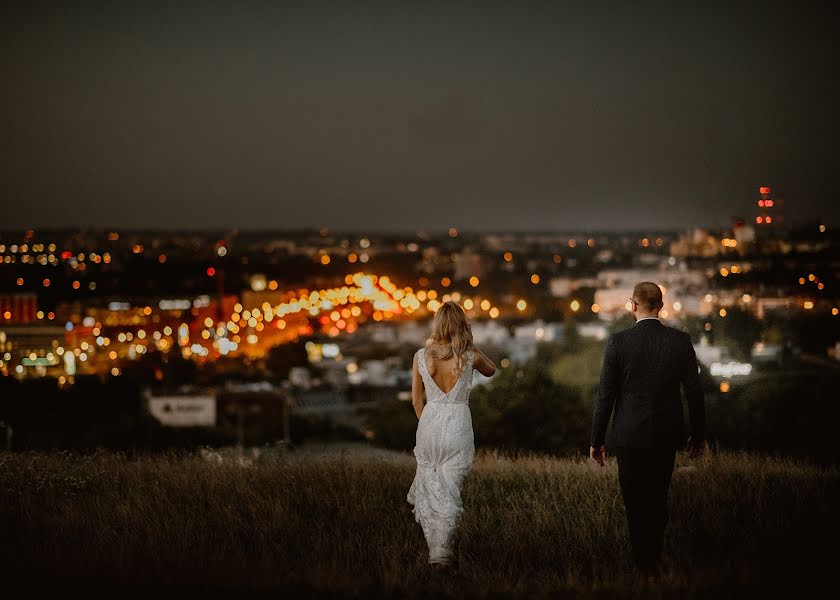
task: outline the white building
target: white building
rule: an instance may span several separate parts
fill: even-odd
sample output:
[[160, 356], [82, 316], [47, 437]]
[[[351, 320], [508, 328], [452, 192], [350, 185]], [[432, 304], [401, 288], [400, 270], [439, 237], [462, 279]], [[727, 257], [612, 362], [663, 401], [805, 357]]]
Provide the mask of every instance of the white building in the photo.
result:
[[690, 270], [681, 262], [679, 266], [664, 266], [654, 269], [618, 269], [601, 271], [597, 278], [597, 288], [594, 299], [599, 308], [599, 317], [606, 320], [617, 318], [629, 310], [629, 301], [636, 283], [646, 281], [655, 282], [663, 288], [663, 318], [685, 314], [708, 314], [708, 307], [703, 306], [696, 298], [704, 296], [708, 287], [706, 276], [701, 270]]

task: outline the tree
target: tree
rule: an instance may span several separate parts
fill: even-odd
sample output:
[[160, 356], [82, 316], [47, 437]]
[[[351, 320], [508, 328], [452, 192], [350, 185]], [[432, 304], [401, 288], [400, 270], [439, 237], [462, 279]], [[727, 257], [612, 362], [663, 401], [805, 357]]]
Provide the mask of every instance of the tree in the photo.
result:
[[713, 334], [716, 342], [726, 345], [735, 358], [746, 360], [750, 358], [752, 347], [760, 338], [762, 330], [761, 322], [751, 313], [744, 310], [732, 308], [728, 310], [725, 317], [718, 316], [713, 319]]
[[270, 370], [277, 378], [283, 379], [288, 378], [289, 372], [292, 367], [300, 366], [304, 366], [308, 364], [308, 357], [303, 340], [299, 339], [295, 341], [275, 346], [270, 349], [266, 361], [266, 368]]
[[572, 388], [555, 382], [550, 375], [548, 365], [538, 357], [521, 366], [504, 369], [487, 385], [475, 389], [471, 401], [476, 444], [507, 449], [526, 450], [562, 454], [580, 450], [587, 444], [589, 428], [590, 414], [579, 393]]

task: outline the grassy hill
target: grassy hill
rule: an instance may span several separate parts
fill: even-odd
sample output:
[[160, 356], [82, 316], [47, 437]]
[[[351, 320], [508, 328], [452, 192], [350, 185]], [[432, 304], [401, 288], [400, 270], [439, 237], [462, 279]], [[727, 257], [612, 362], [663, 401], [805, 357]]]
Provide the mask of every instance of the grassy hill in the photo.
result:
[[286, 593], [422, 596], [434, 593], [454, 596], [584, 594], [607, 595], [712, 595], [739, 590], [805, 590], [825, 578], [833, 553], [825, 553], [837, 537], [840, 478], [837, 470], [747, 455], [717, 454], [692, 462], [680, 456], [673, 481], [665, 552], [667, 575], [655, 585], [635, 580], [629, 571], [629, 550], [615, 462], [602, 469], [581, 460], [536, 457], [506, 458], [490, 454], [480, 455], [464, 489], [465, 511], [458, 544], [460, 569], [453, 577], [434, 577], [427, 566], [425, 542], [404, 498], [414, 473], [413, 458], [294, 457], [252, 462], [244, 466], [232, 460], [175, 454], [137, 459], [101, 452], [89, 455], [25, 453], [0, 455], [0, 574], [7, 585], [147, 592], [163, 590]]

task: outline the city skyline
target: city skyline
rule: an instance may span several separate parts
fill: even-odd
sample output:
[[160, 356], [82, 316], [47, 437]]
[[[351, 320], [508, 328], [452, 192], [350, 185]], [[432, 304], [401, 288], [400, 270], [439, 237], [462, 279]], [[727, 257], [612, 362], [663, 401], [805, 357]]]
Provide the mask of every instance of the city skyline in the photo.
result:
[[830, 74], [837, 58], [836, 17], [830, 10], [758, 3], [676, 8], [652, 4], [553, 5], [547, 3], [483, 4], [481, 10], [449, 5], [397, 6], [370, 2], [352, 6], [317, 4], [244, 7], [234, 4], [131, 8], [101, 5], [15, 6], [0, 23], [0, 71], [8, 85], [0, 104], [0, 123], [7, 143], [0, 171], [4, 229], [84, 227], [98, 228], [290, 230], [325, 227], [345, 231], [416, 231], [645, 230], [727, 225], [736, 216], [751, 218], [760, 186], [770, 186], [787, 200], [789, 219], [839, 220], [840, 206], [833, 198], [840, 85]]

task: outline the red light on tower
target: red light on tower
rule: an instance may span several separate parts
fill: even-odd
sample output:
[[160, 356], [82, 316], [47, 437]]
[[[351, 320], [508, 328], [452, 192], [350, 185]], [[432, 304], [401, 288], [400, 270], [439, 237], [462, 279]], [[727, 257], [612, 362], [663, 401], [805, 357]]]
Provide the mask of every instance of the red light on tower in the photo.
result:
[[767, 186], [758, 187], [762, 197], [756, 201], [759, 209], [759, 216], [756, 217], [755, 222], [758, 224], [772, 224], [775, 219], [768, 214], [775, 205], [775, 200], [771, 197], [772, 193], [771, 187]]

